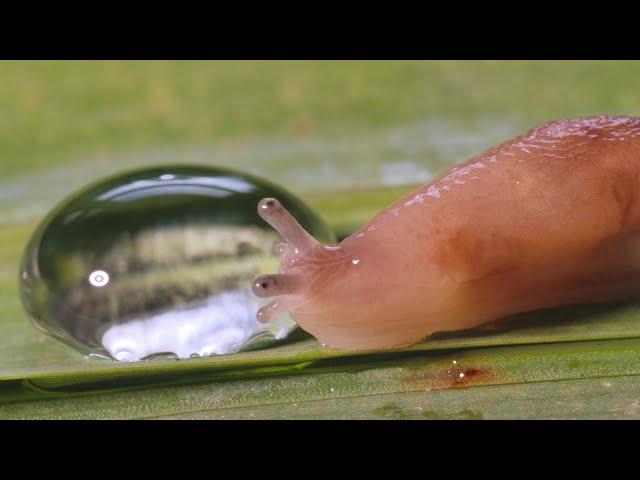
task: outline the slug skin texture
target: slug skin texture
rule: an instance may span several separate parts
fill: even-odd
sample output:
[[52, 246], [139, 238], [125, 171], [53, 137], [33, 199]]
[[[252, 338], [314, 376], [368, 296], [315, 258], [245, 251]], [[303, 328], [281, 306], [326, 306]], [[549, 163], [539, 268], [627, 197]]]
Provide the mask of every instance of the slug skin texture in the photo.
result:
[[281, 258], [280, 273], [256, 278], [252, 288], [259, 297], [277, 297], [257, 314], [263, 323], [284, 312], [325, 345], [343, 349], [386, 349], [414, 344], [434, 332], [467, 329], [516, 313], [568, 304], [605, 301], [637, 296], [640, 283], [640, 174], [640, 118], [598, 116], [545, 123], [473, 158], [389, 206], [360, 229], [337, 245], [319, 245], [275, 199], [263, 199], [258, 206], [259, 215], [277, 229], [286, 242], [275, 249]]

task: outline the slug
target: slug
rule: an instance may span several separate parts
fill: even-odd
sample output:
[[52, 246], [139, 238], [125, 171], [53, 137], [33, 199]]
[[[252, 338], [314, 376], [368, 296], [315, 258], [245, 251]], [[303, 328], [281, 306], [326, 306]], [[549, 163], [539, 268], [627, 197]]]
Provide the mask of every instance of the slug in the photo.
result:
[[264, 323], [287, 311], [296, 323], [325, 345], [342, 349], [385, 349], [412, 345], [435, 332], [468, 329], [517, 313], [570, 304], [607, 301], [635, 297], [640, 293], [640, 117], [600, 116], [548, 122], [480, 154], [389, 206], [352, 235], [336, 245], [319, 245], [274, 198], [263, 199], [258, 206], [259, 215], [279, 232], [286, 242], [275, 247], [281, 258], [279, 274], [259, 276], [251, 285], [258, 297], [277, 297], [258, 312], [258, 319]]

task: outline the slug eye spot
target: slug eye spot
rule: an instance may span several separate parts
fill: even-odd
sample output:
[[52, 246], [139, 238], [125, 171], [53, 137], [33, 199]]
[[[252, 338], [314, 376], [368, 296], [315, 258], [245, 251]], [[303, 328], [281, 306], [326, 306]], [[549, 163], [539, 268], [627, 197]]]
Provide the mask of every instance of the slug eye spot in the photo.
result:
[[275, 211], [280, 204], [275, 198], [264, 198], [266, 199], [262, 199], [259, 203], [259, 210], [266, 211]]
[[277, 290], [277, 283], [273, 275], [265, 275], [255, 279], [253, 283], [252, 288], [253, 292], [259, 297], [267, 297], [274, 296], [278, 293], [274, 290]]

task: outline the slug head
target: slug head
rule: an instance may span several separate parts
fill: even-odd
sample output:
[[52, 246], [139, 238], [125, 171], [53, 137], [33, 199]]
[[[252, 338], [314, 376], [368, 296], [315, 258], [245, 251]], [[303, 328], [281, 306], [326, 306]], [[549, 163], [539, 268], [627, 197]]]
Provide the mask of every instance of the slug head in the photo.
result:
[[[348, 282], [348, 268], [353, 265], [341, 245], [324, 245], [316, 241], [275, 198], [265, 198], [258, 203], [258, 212], [261, 217], [278, 231], [286, 243], [276, 244], [275, 251], [281, 260], [279, 273], [260, 276], [253, 281], [252, 290], [260, 298], [275, 297], [272, 302], [258, 311], [257, 317], [260, 322], [266, 323], [287, 312], [297, 324], [324, 343], [336, 344], [328, 330], [328, 322], [341, 322], [345, 314], [344, 302], [341, 297], [349, 296], [343, 285]], [[350, 298], [346, 303], [352, 303]]]
[[257, 314], [258, 321], [265, 323], [290, 310], [299, 303], [306, 289], [305, 285], [306, 269], [302, 268], [300, 264], [304, 257], [320, 245], [297, 221], [282, 205], [279, 201], [273, 198], [265, 198], [258, 203], [258, 213], [264, 220], [277, 230], [286, 242], [275, 245], [275, 253], [282, 259], [278, 274], [260, 276], [253, 281], [252, 288], [254, 293], [260, 298], [277, 297], [270, 304], [260, 309]]
[[[424, 334], [422, 325], [417, 330], [407, 323], [413, 309], [412, 295], [419, 295], [428, 290], [424, 285], [408, 283], [403, 279], [404, 264], [390, 261], [389, 251], [379, 248], [391, 244], [391, 251], [396, 251], [392, 241], [366, 240], [362, 233], [351, 236], [338, 245], [323, 245], [310, 236], [282, 205], [275, 198], [265, 198], [258, 203], [258, 214], [279, 232], [286, 242], [276, 245], [275, 250], [281, 261], [279, 273], [259, 276], [252, 283], [253, 292], [260, 298], [276, 297], [272, 302], [258, 311], [257, 319], [264, 324], [287, 312], [296, 323], [326, 345], [345, 349], [386, 348], [408, 344], [419, 340]], [[390, 318], [398, 320], [395, 324], [387, 322]]]

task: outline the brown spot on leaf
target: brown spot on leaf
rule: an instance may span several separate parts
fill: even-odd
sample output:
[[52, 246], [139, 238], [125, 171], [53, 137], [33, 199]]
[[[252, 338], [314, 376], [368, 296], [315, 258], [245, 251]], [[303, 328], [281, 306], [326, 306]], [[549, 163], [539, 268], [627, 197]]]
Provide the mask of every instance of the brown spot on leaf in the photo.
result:
[[405, 378], [406, 383], [410, 384], [412, 388], [425, 390], [462, 387], [473, 385], [486, 384], [490, 383], [495, 377], [495, 373], [488, 369], [475, 366], [468, 366], [454, 365], [450, 368], [445, 368], [436, 370], [420, 371], [411, 371]]

